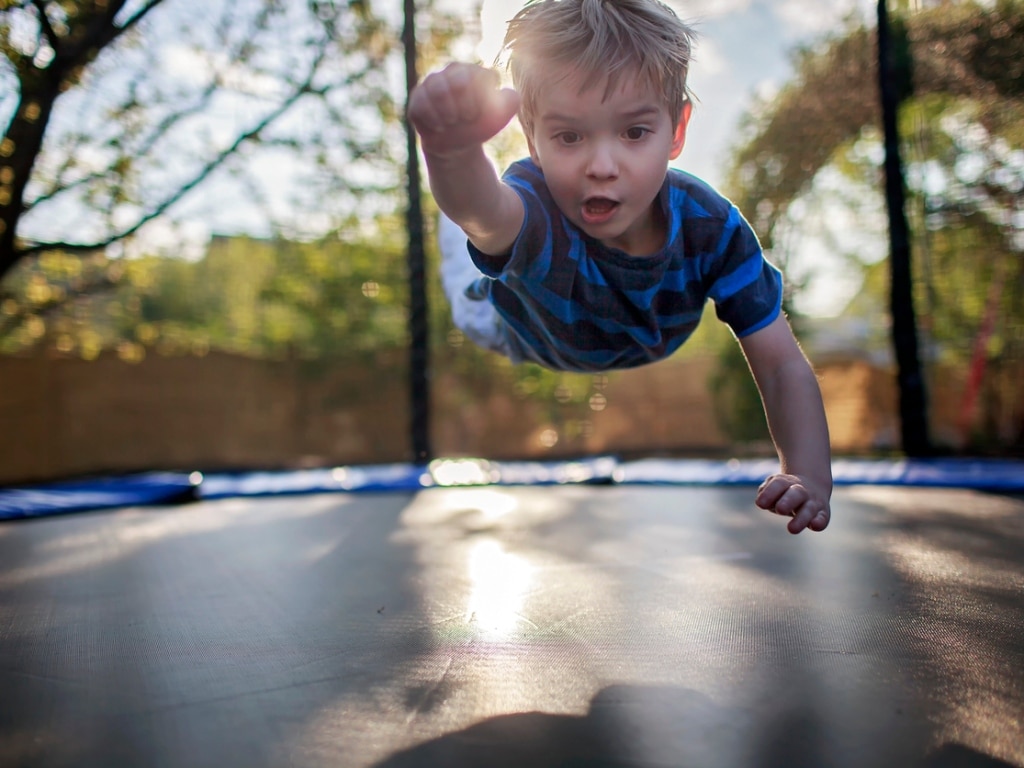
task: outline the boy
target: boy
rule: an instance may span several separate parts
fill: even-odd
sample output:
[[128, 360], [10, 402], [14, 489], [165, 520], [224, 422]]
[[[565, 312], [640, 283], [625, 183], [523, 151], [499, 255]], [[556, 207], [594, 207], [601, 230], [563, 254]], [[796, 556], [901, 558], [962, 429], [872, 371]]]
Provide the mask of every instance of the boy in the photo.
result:
[[[681, 152], [692, 109], [686, 86], [692, 32], [660, 0], [532, 0], [509, 23], [505, 42], [514, 89], [499, 89], [495, 72], [458, 62], [426, 77], [411, 94], [407, 115], [420, 136], [432, 191], [441, 211], [442, 276], [456, 322], [472, 340], [518, 361], [531, 360], [557, 370], [595, 371], [636, 366], [669, 356], [694, 331], [707, 298], [737, 336], [758, 386], [782, 468], [759, 487], [755, 504], [789, 518], [788, 531], [822, 530], [829, 524], [832, 485], [828, 433], [818, 384], [781, 311], [781, 275], [764, 258], [752, 230], [728, 201], [700, 180], [667, 166]], [[512, 165], [500, 180], [482, 147], [518, 113], [529, 146], [529, 157]]]

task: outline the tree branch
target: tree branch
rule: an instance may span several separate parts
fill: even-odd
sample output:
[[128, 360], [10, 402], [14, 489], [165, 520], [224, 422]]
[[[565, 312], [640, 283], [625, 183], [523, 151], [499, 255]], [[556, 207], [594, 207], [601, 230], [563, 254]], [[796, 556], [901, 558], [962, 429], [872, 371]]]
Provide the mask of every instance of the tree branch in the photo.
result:
[[35, 7], [39, 17], [39, 24], [51, 48], [57, 53], [60, 49], [60, 39], [50, 22], [46, 12], [45, 3], [43, 0], [32, 0], [32, 5]]
[[89, 44], [85, 49], [93, 48], [99, 50], [105, 47], [136, 26], [156, 7], [165, 0], [149, 0], [137, 13], [128, 19], [120, 26], [116, 26], [112, 20], [123, 5], [122, 3], [108, 13], [102, 27], [97, 26], [98, 30], [95, 34], [86, 36]]
[[[192, 106], [167, 116], [155, 126], [152, 132], [140, 146], [135, 154], [139, 156], [144, 156], [175, 126], [186, 118], [202, 113], [218, 90], [216, 83], [210, 83]], [[112, 171], [109, 167], [83, 176], [72, 181], [56, 185], [53, 189], [41, 194], [31, 201], [25, 203], [23, 210], [27, 212], [37, 205], [44, 203], [66, 192], [104, 178]]]
[[293, 93], [253, 127], [239, 135], [232, 144], [220, 152], [197, 172], [194, 177], [142, 216], [132, 225], [101, 240], [93, 243], [37, 242], [19, 248], [19, 257], [26, 257], [49, 251], [60, 250], [75, 253], [102, 250], [119, 241], [135, 234], [146, 224], [160, 216], [189, 193], [219, 167], [238, 151], [243, 144], [255, 138], [295, 104], [302, 97], [312, 92], [312, 82], [326, 55], [326, 42], [323, 42], [306, 79]]
[[[155, 145], [176, 126], [189, 117], [201, 114], [221, 88], [215, 76], [210, 81], [197, 97], [191, 106], [168, 115], [155, 125], [148, 136], [133, 151], [134, 157], [144, 157], [153, 149]], [[104, 178], [112, 171], [110, 167], [90, 173], [72, 181], [61, 183], [60, 178], [66, 167], [57, 175], [53, 188], [24, 204], [23, 211], [27, 212], [37, 205], [47, 202], [64, 193]], [[232, 61], [241, 58], [242, 50], [249, 45], [249, 39], [246, 35], [240, 44], [236, 44], [233, 51], [227, 52], [227, 58]], [[155, 6], [158, 2], [152, 2], [149, 6], [130, 20], [129, 25], [137, 23], [143, 12]], [[69, 160], [75, 153], [68, 153]], [[221, 21], [227, 23], [226, 18]]]

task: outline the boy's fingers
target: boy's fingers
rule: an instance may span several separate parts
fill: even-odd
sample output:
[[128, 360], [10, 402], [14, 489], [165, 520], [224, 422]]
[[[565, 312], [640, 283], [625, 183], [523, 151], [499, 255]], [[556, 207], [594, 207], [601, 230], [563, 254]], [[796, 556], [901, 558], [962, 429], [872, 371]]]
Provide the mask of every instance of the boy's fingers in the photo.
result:
[[830, 511], [826, 509], [818, 512], [817, 515], [813, 518], [808, 527], [815, 531], [822, 531], [830, 524]]
[[462, 63], [454, 63], [445, 68], [444, 73], [453, 109], [452, 122], [473, 122], [480, 118], [482, 110], [490, 103], [500, 84], [500, 79], [495, 71], [478, 66]]
[[485, 122], [496, 133], [508, 123], [519, 108], [519, 95], [514, 90], [500, 87], [500, 79], [496, 72], [489, 69], [477, 68], [474, 73], [473, 86], [467, 89], [464, 110], [464, 114], [467, 120]]
[[807, 529], [817, 532], [823, 530], [828, 526], [830, 519], [830, 513], [828, 509], [821, 509], [811, 502], [808, 502], [805, 506], [789, 523], [787, 527], [790, 532], [795, 534]]
[[444, 94], [446, 87], [439, 76], [431, 74], [413, 91], [409, 104], [408, 111], [409, 118], [420, 133], [432, 133], [442, 130], [445, 124], [445, 119], [442, 113], [444, 103], [447, 98]]
[[817, 513], [817, 509], [809, 499], [799, 509], [794, 512], [791, 520], [787, 525], [787, 529], [792, 533], [796, 534], [804, 530], [810, 523]]
[[[830, 511], [827, 504], [822, 505], [820, 500], [807, 493], [805, 499], [792, 513], [792, 518], [786, 526], [790, 533], [796, 534], [806, 529], [821, 531], [827, 527], [830, 521]], [[787, 514], [777, 508], [775, 510], [781, 514]]]
[[409, 113], [409, 119], [419, 132], [433, 132], [439, 130], [441, 123], [440, 118], [427, 98], [414, 96], [410, 102]]
[[787, 529], [792, 533], [796, 534], [808, 528], [815, 531], [825, 530], [830, 521], [830, 513], [827, 504], [823, 505], [797, 476], [779, 474], [768, 477], [759, 488], [755, 501], [758, 506], [779, 515], [792, 518], [787, 525]]
[[780, 500], [793, 484], [786, 476], [780, 475], [772, 475], [763, 482], [758, 491], [755, 502], [760, 507], [766, 509], [774, 509]]
[[454, 107], [452, 123], [478, 120], [480, 112], [480, 100], [485, 87], [481, 80], [479, 69], [465, 64], [454, 64], [446, 68], [447, 81]]
[[775, 507], [776, 513], [785, 516], [797, 517], [805, 507], [810, 498], [809, 492], [802, 485], [794, 484], [787, 489], [776, 502]]
[[499, 89], [500, 79], [496, 72], [476, 65], [454, 62], [441, 71], [428, 75], [415, 90], [410, 100], [409, 117], [424, 141], [425, 149], [438, 152], [487, 141], [503, 129], [517, 112], [519, 105], [519, 96], [513, 89]]
[[480, 116], [481, 108], [479, 95], [472, 89], [468, 88], [461, 88], [453, 90], [453, 94], [456, 106], [453, 123], [470, 122], [478, 120]]
[[492, 112], [493, 118], [498, 127], [495, 131], [495, 133], [509, 123], [509, 122], [516, 114], [520, 105], [520, 98], [518, 93], [511, 89], [505, 89], [500, 90], [496, 93], [493, 102], [494, 108]]
[[458, 104], [451, 87], [447, 73], [429, 75], [423, 82], [422, 86], [427, 95], [429, 104], [432, 108], [436, 118], [433, 130], [439, 130], [445, 125], [453, 124], [458, 118]]

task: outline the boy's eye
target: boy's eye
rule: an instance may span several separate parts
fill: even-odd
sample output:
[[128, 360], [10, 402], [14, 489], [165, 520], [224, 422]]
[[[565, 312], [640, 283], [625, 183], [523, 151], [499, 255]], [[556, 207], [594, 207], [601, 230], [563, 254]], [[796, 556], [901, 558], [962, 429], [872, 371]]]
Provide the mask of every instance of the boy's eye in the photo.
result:
[[565, 131], [556, 135], [555, 138], [558, 143], [565, 145], [570, 145], [579, 142], [581, 139], [580, 135], [574, 132]]
[[636, 141], [641, 139], [649, 132], [648, 129], [640, 126], [634, 126], [626, 130], [625, 134], [626, 138], [632, 141]]

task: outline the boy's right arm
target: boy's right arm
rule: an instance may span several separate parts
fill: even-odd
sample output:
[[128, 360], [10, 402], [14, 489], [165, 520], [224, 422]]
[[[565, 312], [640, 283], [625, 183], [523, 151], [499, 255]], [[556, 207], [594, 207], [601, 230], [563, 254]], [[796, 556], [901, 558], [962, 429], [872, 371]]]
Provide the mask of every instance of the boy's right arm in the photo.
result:
[[488, 255], [499, 255], [508, 253], [522, 226], [524, 209], [518, 194], [500, 180], [493, 165], [484, 152], [483, 143], [503, 129], [518, 109], [518, 95], [510, 89], [498, 89], [497, 73], [475, 65], [456, 63], [429, 75], [412, 91], [408, 107], [408, 118], [419, 134], [426, 162], [431, 190], [441, 210], [464, 230], [475, 246]]

